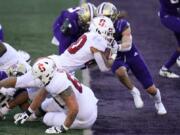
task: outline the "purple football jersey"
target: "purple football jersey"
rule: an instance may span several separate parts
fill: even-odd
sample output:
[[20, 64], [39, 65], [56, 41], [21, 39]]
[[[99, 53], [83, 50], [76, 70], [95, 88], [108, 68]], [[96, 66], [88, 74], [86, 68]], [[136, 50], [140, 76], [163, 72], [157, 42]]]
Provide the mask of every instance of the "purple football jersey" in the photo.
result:
[[[71, 43], [75, 42], [78, 38], [79, 37], [84, 33], [81, 28], [81, 27], [78, 22], [79, 20], [77, 12], [79, 9], [79, 7], [75, 8], [70, 8], [61, 12], [60, 16], [56, 19], [53, 25], [53, 33], [57, 40], [58, 40], [59, 44], [59, 54], [62, 54], [71, 44]], [[68, 33], [63, 33], [62, 28], [64, 23], [68, 22]]]
[[159, 0], [160, 2], [161, 7], [160, 10], [161, 14], [167, 14], [176, 15], [180, 15], [179, 9], [180, 11], [180, 1], [178, 0]]
[[[130, 69], [135, 76], [143, 86], [146, 89], [151, 86], [153, 85], [153, 80], [150, 73], [148, 68], [144, 61], [143, 57], [141, 55], [134, 44], [135, 43], [132, 43], [132, 47], [129, 51], [123, 52], [118, 51], [117, 56], [112, 66], [112, 72], [115, 73], [115, 72], [119, 67], [123, 66], [127, 68], [128, 69]], [[121, 42], [122, 38], [122, 32], [129, 27], [130, 27], [130, 25], [128, 21], [124, 19], [119, 19], [114, 22], [115, 31], [116, 31], [114, 36], [116, 41], [119, 42]]]

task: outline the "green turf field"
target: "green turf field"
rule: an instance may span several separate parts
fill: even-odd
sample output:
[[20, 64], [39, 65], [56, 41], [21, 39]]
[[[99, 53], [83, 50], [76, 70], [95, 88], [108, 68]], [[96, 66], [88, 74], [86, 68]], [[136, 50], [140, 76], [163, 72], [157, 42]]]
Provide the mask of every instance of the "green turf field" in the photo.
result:
[[[55, 46], [51, 44], [52, 34], [51, 30], [52, 26], [52, 23], [62, 9], [65, 9], [69, 7], [77, 5], [79, 2], [79, 0], [0, 0], [0, 24], [3, 26], [4, 32], [5, 41], [9, 43], [17, 49], [21, 49], [25, 50], [31, 54], [33, 59], [37, 58], [41, 56], [46, 56], [53, 53], [57, 53]], [[6, 120], [0, 121], [0, 135], [43, 135], [46, 128], [41, 122], [28, 122], [23, 125], [17, 126], [13, 123], [13, 114], [16, 112], [12, 111], [7, 117]], [[65, 135], [82, 135], [81, 131], [75, 130], [69, 132]], [[14, 110], [18, 112], [18, 109]]]

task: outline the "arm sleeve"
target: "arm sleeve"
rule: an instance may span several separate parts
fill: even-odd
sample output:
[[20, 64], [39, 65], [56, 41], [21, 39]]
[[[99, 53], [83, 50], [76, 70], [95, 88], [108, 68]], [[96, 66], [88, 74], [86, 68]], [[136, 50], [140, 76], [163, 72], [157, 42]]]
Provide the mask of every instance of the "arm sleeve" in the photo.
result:
[[37, 87], [42, 87], [43, 86], [41, 82], [38, 78], [34, 78], [34, 76], [33, 76], [31, 71], [30, 71], [25, 74], [21, 76], [17, 77], [17, 79], [16, 83], [15, 88], [22, 88]]

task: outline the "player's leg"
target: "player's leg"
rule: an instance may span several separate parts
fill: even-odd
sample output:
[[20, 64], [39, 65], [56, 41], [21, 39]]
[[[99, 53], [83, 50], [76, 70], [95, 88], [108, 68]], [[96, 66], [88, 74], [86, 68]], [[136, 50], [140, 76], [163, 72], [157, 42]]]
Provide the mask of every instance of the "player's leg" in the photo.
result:
[[156, 110], [157, 108], [158, 114], [162, 115], [165, 114], [166, 114], [166, 110], [163, 104], [162, 105], [161, 96], [159, 89], [156, 88], [153, 82], [153, 80], [148, 68], [145, 63], [143, 59], [137, 51], [138, 55], [134, 56], [129, 64], [130, 68], [135, 76], [138, 80], [152, 97], [153, 97], [155, 104]]
[[180, 56], [180, 19], [176, 18], [178, 17], [167, 15], [169, 16], [161, 16], [161, 20], [162, 24], [168, 28], [169, 29], [173, 31], [175, 35], [178, 42], [178, 46], [179, 45], [175, 51], [172, 55], [162, 67], [159, 72], [160, 75], [164, 77], [173, 78], [179, 78], [180, 76], [172, 72], [170, 69], [176, 62], [178, 57]]
[[130, 79], [128, 75], [126, 66], [124, 62], [123, 63], [122, 59], [119, 58], [115, 60], [112, 66], [112, 72], [115, 73], [115, 74], [118, 78], [121, 83], [127, 88], [129, 88], [127, 89], [131, 91], [129, 92], [132, 94], [134, 101], [136, 109], [137, 108], [142, 108], [143, 106], [143, 102], [141, 98], [140, 92], [139, 91], [134, 85]]

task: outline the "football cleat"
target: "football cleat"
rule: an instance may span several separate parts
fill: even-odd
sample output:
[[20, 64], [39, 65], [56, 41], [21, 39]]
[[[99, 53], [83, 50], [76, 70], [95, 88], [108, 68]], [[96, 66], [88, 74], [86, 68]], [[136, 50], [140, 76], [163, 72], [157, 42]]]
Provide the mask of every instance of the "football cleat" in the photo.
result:
[[179, 68], [180, 66], [180, 56], [179, 56], [176, 61], [176, 62]]
[[53, 125], [53, 127], [46, 129], [45, 133], [50, 134], [55, 134], [62, 133], [62, 132], [60, 128], [61, 127], [54, 127]]
[[159, 72], [159, 75], [163, 77], [172, 78], [180, 78], [180, 76], [174, 73], [168, 69], [164, 67], [162, 67]]
[[143, 107], [144, 105], [144, 104], [139, 91], [136, 87], [135, 89], [131, 90], [131, 93], [133, 97], [134, 103], [136, 108], [138, 108], [138, 109]]
[[157, 111], [158, 115], [165, 115], [167, 112], [162, 102], [158, 102], [160, 103], [155, 103], [155, 107]]

